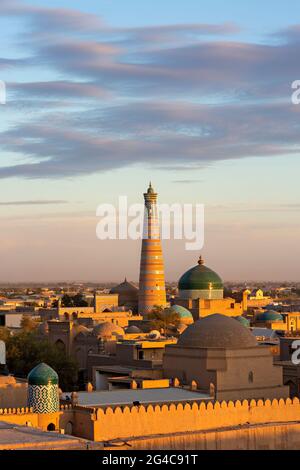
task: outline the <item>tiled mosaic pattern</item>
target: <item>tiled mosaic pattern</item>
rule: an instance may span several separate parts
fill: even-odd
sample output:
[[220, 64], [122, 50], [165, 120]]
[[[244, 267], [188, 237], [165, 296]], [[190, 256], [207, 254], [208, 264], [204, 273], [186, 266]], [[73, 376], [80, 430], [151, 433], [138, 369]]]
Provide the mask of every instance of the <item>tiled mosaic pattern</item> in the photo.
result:
[[37, 413], [51, 413], [59, 411], [59, 402], [58, 385], [30, 385], [28, 388], [28, 406], [33, 408], [33, 411]]

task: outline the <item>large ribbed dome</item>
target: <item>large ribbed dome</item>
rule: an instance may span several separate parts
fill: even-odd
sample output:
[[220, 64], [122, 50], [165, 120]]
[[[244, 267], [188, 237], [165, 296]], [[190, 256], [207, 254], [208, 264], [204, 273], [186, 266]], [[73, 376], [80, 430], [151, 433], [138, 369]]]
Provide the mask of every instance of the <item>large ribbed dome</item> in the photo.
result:
[[211, 348], [234, 349], [240, 349], [253, 347], [257, 346], [257, 342], [254, 336], [250, 331], [237, 321], [229, 317], [218, 314], [214, 314], [199, 320], [185, 330], [179, 338], [177, 345], [178, 346], [194, 348]]
[[200, 257], [197, 265], [183, 274], [178, 283], [179, 296], [183, 298], [190, 298], [219, 299], [223, 298], [223, 282], [219, 275], [204, 264], [202, 257]]
[[189, 270], [180, 278], [178, 288], [179, 286], [179, 290], [204, 290], [212, 288], [213, 289], [223, 289], [223, 282], [219, 275], [205, 265], [201, 257], [200, 258], [198, 264], [194, 267]]

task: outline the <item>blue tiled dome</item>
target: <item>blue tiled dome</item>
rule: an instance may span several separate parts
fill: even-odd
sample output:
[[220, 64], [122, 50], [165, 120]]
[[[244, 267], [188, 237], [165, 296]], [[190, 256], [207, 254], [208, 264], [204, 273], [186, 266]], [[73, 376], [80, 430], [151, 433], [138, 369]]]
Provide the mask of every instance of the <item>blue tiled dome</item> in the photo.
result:
[[264, 312], [257, 315], [256, 318], [257, 321], [266, 322], [270, 321], [279, 322], [283, 322], [283, 316], [279, 313], [275, 311], [271, 310], [268, 310]]
[[31, 370], [31, 371], [28, 376], [28, 384], [31, 385], [57, 385], [58, 383], [58, 375], [51, 367], [44, 363], [41, 363]]
[[171, 311], [173, 311], [179, 315], [181, 319], [182, 318], [188, 318], [193, 319], [193, 317], [190, 311], [184, 307], [179, 305], [172, 305], [171, 307]]

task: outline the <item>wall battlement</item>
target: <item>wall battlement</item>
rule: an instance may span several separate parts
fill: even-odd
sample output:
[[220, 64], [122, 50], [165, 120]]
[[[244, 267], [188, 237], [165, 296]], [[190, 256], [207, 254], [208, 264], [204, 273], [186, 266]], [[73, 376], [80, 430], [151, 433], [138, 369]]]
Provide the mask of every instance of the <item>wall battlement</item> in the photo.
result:
[[[10, 407], [12, 408], [0, 408], [0, 419], [1, 421], [1, 416], [6, 415], [16, 415], [33, 414], [33, 408], [31, 407], [24, 407], [14, 408]], [[74, 407], [70, 404], [66, 405], [60, 405], [60, 411], [68, 410], [73, 408]]]
[[189, 432], [195, 432], [226, 428], [232, 428], [245, 425], [259, 425], [267, 423], [294, 423], [300, 421], [300, 402], [298, 398], [287, 399], [239, 401], [199, 403], [174, 403], [170, 404], [133, 406], [97, 408], [95, 412], [94, 429], [94, 439], [98, 441], [106, 441], [116, 439], [120, 439]]

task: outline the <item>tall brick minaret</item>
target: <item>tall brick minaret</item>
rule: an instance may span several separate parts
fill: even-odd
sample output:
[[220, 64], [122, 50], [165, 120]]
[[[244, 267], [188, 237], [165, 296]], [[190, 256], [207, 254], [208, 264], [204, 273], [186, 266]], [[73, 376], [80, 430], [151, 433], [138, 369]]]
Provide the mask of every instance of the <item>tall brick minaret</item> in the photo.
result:
[[139, 286], [139, 303], [138, 307], [139, 313], [145, 317], [155, 306], [166, 307], [166, 297], [163, 256], [161, 246], [159, 220], [157, 205], [157, 193], [155, 193], [150, 182], [148, 190], [144, 195], [145, 202], [144, 229], [142, 244]]

